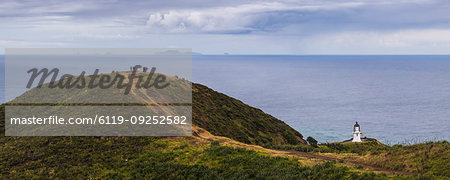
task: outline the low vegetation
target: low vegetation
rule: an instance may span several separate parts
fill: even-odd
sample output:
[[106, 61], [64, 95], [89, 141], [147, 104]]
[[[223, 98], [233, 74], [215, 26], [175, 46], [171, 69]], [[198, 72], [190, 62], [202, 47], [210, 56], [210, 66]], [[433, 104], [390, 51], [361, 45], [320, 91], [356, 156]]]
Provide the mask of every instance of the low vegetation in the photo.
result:
[[300, 145], [291, 145], [287, 144], [281, 145], [265, 145], [265, 147], [272, 149], [295, 150], [295, 151], [306, 152], [329, 153], [355, 153], [361, 155], [366, 152], [370, 149], [375, 150], [382, 149], [390, 146], [385, 145], [374, 139], [369, 139], [364, 143], [331, 143], [317, 144], [317, 142], [313, 137], [308, 137], [307, 140], [309, 145], [302, 144]]
[[388, 169], [414, 173], [419, 176], [427, 175], [445, 177], [450, 177], [450, 144], [446, 141], [421, 143], [407, 146], [399, 145], [387, 146], [375, 140], [371, 140], [364, 143], [331, 143], [321, 144], [316, 147], [305, 145], [271, 145], [265, 146], [266, 148], [277, 149], [292, 150], [304, 152], [318, 153], [326, 156], [338, 158], [343, 162], [347, 160], [361, 162], [359, 163], [369, 164]]
[[[412, 172], [419, 175], [433, 175], [446, 177], [450, 177], [450, 144], [446, 141], [442, 141], [438, 142], [429, 142], [405, 146], [399, 145], [380, 147], [376, 147], [363, 152], [363, 156], [357, 156], [356, 160], [362, 162], [390, 169], [404, 171]], [[346, 159], [351, 159], [351, 156], [345, 156]]]
[[200, 143], [192, 137], [178, 138], [134, 137], [1, 137], [0, 140], [4, 145], [0, 154], [2, 172], [0, 178], [7, 179], [58, 178], [62, 179], [85, 178], [120, 178], [133, 179], [137, 178], [176, 179], [291, 179], [386, 179], [386, 175], [377, 175], [373, 173], [362, 173], [352, 172], [346, 167], [337, 166], [332, 162], [316, 165], [311, 167], [303, 166], [294, 158], [271, 157], [261, 152], [226, 146], [222, 146], [217, 141], [210, 144]]

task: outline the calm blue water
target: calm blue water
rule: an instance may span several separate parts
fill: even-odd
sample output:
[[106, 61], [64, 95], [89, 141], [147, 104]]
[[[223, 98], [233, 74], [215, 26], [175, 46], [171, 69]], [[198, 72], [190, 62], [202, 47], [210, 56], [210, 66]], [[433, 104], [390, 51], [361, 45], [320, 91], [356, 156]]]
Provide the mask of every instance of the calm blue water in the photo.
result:
[[[193, 81], [203, 84], [258, 108], [284, 121], [307, 137], [312, 136], [321, 142], [333, 142], [352, 138], [352, 127], [357, 120], [366, 136], [372, 137], [389, 144], [400, 143], [415, 143], [428, 140], [450, 140], [450, 56], [193, 56]], [[4, 92], [4, 74], [0, 79], [0, 90]], [[4, 73], [3, 57], [0, 55], [0, 72]], [[4, 103], [4, 96], [1, 92], [0, 100]]]
[[194, 81], [208, 86], [258, 108], [282, 120], [300, 132], [306, 137], [311, 136], [322, 142], [330, 142], [346, 140], [352, 138], [352, 127], [357, 120], [366, 136], [375, 138], [389, 144], [400, 143], [415, 143], [428, 140], [450, 140], [450, 56], [193, 56], [193, 77]]

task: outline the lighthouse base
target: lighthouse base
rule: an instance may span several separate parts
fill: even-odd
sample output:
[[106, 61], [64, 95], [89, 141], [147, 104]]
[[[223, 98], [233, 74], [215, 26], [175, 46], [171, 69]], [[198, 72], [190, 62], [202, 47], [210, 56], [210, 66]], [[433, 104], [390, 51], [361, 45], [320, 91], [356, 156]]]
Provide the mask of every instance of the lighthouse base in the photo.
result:
[[361, 134], [359, 133], [354, 133], [354, 136], [352, 142], [362, 142], [361, 139]]

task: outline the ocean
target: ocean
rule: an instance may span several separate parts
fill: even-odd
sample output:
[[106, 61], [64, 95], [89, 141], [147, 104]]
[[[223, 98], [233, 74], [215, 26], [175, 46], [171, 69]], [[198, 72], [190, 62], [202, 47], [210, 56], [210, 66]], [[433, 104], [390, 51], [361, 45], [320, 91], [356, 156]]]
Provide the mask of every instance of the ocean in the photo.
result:
[[405, 56], [401, 55], [389, 56], [260, 56], [249, 55], [245, 56], [233, 55], [207, 56], [193, 56], [193, 80], [258, 108], [285, 122], [292, 127], [303, 134], [305, 138], [310, 135], [322, 143], [342, 141], [352, 138], [353, 126], [357, 120], [365, 136], [376, 139], [388, 144], [408, 144], [434, 140], [450, 140], [450, 56]]
[[[431, 140], [450, 140], [450, 56], [405, 56], [401, 55], [391, 56], [327, 56], [241, 55], [194, 55], [193, 60], [193, 82], [200, 83], [260, 109], [283, 121], [304, 135], [315, 137], [320, 143], [342, 141], [352, 138], [353, 126], [357, 120], [365, 136], [377, 139], [384, 143], [391, 144], [399, 143], [404, 144], [416, 143]], [[1, 102], [4, 102], [4, 74], [0, 79]], [[4, 63], [1, 59], [0, 67], [1, 73], [4, 73]]]

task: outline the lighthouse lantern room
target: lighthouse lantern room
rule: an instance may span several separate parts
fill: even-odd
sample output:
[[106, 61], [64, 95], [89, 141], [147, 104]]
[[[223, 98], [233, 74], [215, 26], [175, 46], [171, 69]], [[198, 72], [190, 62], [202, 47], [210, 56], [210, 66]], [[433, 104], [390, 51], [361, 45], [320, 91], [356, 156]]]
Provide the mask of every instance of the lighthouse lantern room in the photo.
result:
[[353, 133], [353, 138], [352, 142], [362, 142], [361, 139], [361, 137], [362, 133], [360, 129], [360, 126], [357, 121], [355, 125], [354, 124]]

